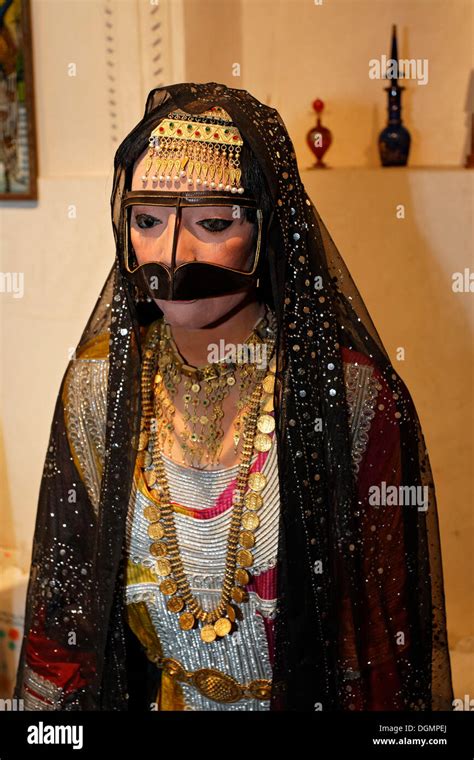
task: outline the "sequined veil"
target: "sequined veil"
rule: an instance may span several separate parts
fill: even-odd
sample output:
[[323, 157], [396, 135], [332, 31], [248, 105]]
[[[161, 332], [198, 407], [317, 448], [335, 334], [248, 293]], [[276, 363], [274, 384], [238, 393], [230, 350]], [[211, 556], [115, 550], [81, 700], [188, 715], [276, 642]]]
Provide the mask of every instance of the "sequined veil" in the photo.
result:
[[[123, 246], [119, 225], [121, 198], [129, 186], [131, 169], [155, 124], [177, 107], [195, 115], [217, 104], [229, 112], [262, 169], [274, 214], [268, 233], [262, 291], [277, 319], [275, 410], [280, 497], [275, 636], [271, 710], [450, 710], [453, 698], [447, 637], [441, 554], [435, 490], [422, 430], [411, 396], [392, 364], [343, 259], [301, 181], [292, 143], [279, 113], [242, 90], [211, 82], [204, 84], [182, 83], [150, 91], [143, 117], [117, 149], [111, 204], [116, 258], [62, 380], [54, 413], [40, 491], [27, 596], [25, 629], [14, 696], [27, 698], [29, 709], [110, 710], [143, 709], [151, 694], [139, 696], [151, 666], [127, 631], [124, 618], [124, 541], [128, 503], [133, 481], [140, 417], [140, 385], [143, 331], [161, 313], [156, 305], [145, 302], [124, 275]], [[70, 378], [83, 372], [84, 358], [95, 363], [87, 382], [106, 388], [98, 397], [104, 425], [100, 431], [92, 418], [87, 426], [67, 414], [67, 394], [71, 392]], [[426, 497], [422, 506], [372, 502], [374, 485], [382, 491], [394, 485], [399, 493], [421, 488]], [[84, 467], [69, 444], [73, 435], [90, 437], [97, 453], [96, 476], [83, 479]], [[107, 380], [102, 379], [104, 353], [107, 358]]]

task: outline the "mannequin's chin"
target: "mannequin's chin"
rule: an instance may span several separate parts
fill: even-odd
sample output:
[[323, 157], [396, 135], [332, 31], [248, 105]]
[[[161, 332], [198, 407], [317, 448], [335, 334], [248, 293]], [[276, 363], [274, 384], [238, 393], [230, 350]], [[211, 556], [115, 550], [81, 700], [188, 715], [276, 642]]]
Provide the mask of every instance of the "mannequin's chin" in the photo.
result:
[[181, 327], [189, 329], [199, 329], [212, 326], [233, 313], [248, 302], [250, 294], [247, 288], [233, 293], [214, 297], [196, 299], [189, 301], [173, 301], [161, 299], [155, 299], [158, 306], [163, 313], [165, 320], [172, 326]]

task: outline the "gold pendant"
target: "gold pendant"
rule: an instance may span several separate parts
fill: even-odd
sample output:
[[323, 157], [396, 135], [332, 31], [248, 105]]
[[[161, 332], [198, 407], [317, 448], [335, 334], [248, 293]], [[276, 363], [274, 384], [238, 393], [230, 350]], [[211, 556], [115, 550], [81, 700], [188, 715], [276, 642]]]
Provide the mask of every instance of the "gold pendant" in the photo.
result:
[[265, 393], [272, 394], [274, 393], [275, 375], [271, 374], [269, 374], [264, 378], [263, 383], [263, 389]]
[[149, 467], [152, 463], [152, 458], [150, 452], [147, 450], [143, 450], [138, 453], [137, 457], [137, 461], [138, 465], [142, 468]]
[[144, 514], [145, 518], [151, 522], [155, 522], [159, 520], [161, 516], [161, 512], [159, 508], [153, 505], [148, 505], [144, 510]]
[[233, 606], [227, 603], [226, 608], [227, 615], [230, 621], [234, 623], [236, 616], [235, 610]]
[[153, 486], [156, 483], [157, 479], [157, 475], [155, 471], [155, 470], [144, 471], [144, 477], [146, 482], [149, 487]]
[[181, 597], [177, 596], [173, 596], [167, 600], [167, 608], [171, 613], [176, 613], [183, 609], [184, 605], [184, 601]]
[[255, 543], [255, 537], [251, 532], [247, 531], [242, 531], [239, 535], [239, 542], [243, 548], [249, 549], [253, 547]]
[[250, 579], [249, 573], [243, 568], [237, 568], [236, 572], [235, 573], [235, 582], [240, 585], [243, 586], [247, 585]]
[[258, 493], [253, 492], [249, 491], [246, 495], [244, 499], [245, 506], [250, 510], [254, 510], [255, 511], [261, 508], [263, 504], [263, 500], [262, 496]]
[[177, 582], [170, 578], [166, 578], [160, 585], [160, 589], [164, 595], [172, 595], [176, 592], [177, 588]]
[[242, 525], [245, 529], [250, 530], [254, 530], [258, 527], [260, 523], [260, 519], [255, 512], [246, 512], [242, 518]]
[[189, 630], [193, 628], [195, 623], [195, 619], [193, 614], [189, 612], [185, 612], [180, 615], [179, 620], [179, 624], [182, 630]]
[[234, 600], [238, 603], [242, 603], [246, 598], [247, 595], [245, 590], [237, 586], [235, 586], [232, 590], [231, 595]]
[[170, 561], [166, 558], [160, 558], [156, 560], [155, 567], [155, 572], [160, 576], [168, 576], [171, 572], [171, 565]]
[[158, 540], [164, 537], [164, 529], [161, 523], [153, 523], [148, 526], [148, 535], [151, 539]]
[[265, 487], [267, 483], [267, 479], [264, 473], [259, 471], [255, 471], [249, 475], [248, 481], [248, 485], [251, 490], [257, 492], [261, 491]]
[[216, 630], [215, 630], [213, 625], [207, 624], [201, 628], [201, 633], [200, 631], [201, 639], [206, 642], [209, 643], [215, 640], [217, 636]]
[[275, 421], [273, 416], [266, 414], [262, 414], [257, 421], [257, 427], [260, 432], [266, 434], [271, 433], [275, 428]]
[[160, 542], [153, 542], [150, 547], [150, 554], [155, 557], [162, 557], [166, 555], [167, 551], [167, 544]]
[[254, 443], [255, 448], [257, 451], [264, 452], [268, 451], [272, 445], [272, 438], [264, 433], [258, 433], [255, 438]]
[[240, 549], [237, 554], [237, 560], [241, 566], [246, 567], [250, 567], [253, 563], [253, 558], [251, 552], [246, 549]]
[[219, 618], [214, 624], [214, 628], [216, 633], [221, 637], [227, 635], [230, 631], [232, 627], [231, 621], [227, 618]]

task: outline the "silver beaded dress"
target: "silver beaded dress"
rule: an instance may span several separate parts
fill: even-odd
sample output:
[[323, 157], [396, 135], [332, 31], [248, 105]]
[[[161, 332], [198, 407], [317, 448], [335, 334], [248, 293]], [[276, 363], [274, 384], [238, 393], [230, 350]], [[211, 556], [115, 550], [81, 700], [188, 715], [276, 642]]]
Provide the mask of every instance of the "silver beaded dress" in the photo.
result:
[[[150, 539], [147, 532], [149, 523], [144, 514], [145, 507], [153, 504], [152, 492], [137, 472], [135, 477], [127, 523], [127, 542], [129, 561], [127, 575], [126, 597], [128, 606], [143, 602], [146, 606], [145, 615], [152, 624], [157, 634], [163, 656], [175, 658], [189, 673], [205, 668], [214, 669], [233, 677], [241, 685], [257, 679], [272, 679], [272, 638], [276, 601], [276, 563], [278, 542], [279, 500], [276, 448], [273, 444], [269, 452], [258, 452], [253, 458], [250, 473], [260, 471], [266, 475], [267, 483], [263, 491], [264, 503], [259, 512], [260, 521], [253, 550], [252, 578], [247, 586], [248, 600], [240, 606], [243, 616], [234, 632], [209, 643], [200, 638], [200, 629], [182, 630], [179, 624], [179, 615], [168, 610], [166, 604], [167, 598], [159, 589], [161, 578], [152, 575], [156, 559], [150, 553]], [[218, 602], [223, 583], [227, 544], [232, 508], [232, 501], [239, 465], [219, 470], [200, 470], [177, 463], [162, 454], [166, 469], [182, 561], [192, 592], [205, 609], [210, 609]], [[178, 689], [181, 693], [181, 710], [268, 710], [269, 700], [242, 698], [234, 702], [220, 702], [206, 697], [190, 683], [180, 682]], [[143, 606], [139, 614], [144, 618]]]

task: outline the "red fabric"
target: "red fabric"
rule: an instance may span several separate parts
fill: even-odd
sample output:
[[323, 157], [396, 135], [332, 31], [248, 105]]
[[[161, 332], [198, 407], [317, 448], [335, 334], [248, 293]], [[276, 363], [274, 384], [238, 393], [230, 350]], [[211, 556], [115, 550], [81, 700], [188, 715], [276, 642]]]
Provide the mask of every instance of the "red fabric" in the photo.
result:
[[[401, 686], [396, 660], [409, 648], [408, 617], [404, 602], [407, 594], [402, 509], [414, 507], [381, 505], [376, 506], [369, 504], [369, 488], [384, 481], [388, 486], [399, 486], [401, 473], [399, 420], [395, 416], [397, 407], [391, 391], [380, 373], [373, 366], [374, 376], [381, 387], [375, 402], [376, 412], [369, 429], [369, 440], [358, 471], [357, 488], [359, 497], [362, 540], [362, 572], [365, 580], [364, 613], [362, 639], [362, 662], [357, 664], [348, 598], [344, 598], [341, 609], [341, 655], [353, 670], [362, 671], [366, 694], [361, 693], [360, 683], [356, 679], [345, 695], [347, 710], [402, 710], [403, 706], [399, 693]], [[356, 352], [342, 348], [343, 360], [365, 365], [370, 364], [370, 359]], [[405, 638], [403, 645], [396, 642], [401, 633]]]
[[[39, 620], [39, 626], [30, 630], [26, 651], [26, 662], [38, 675], [50, 681], [53, 685], [62, 689], [65, 696], [87, 685], [93, 671], [93, 654], [86, 652], [75, 652], [73, 646], [67, 648], [62, 646], [52, 639], [44, 635], [44, 607], [37, 611], [36, 616]], [[42, 699], [41, 695], [35, 695]]]

